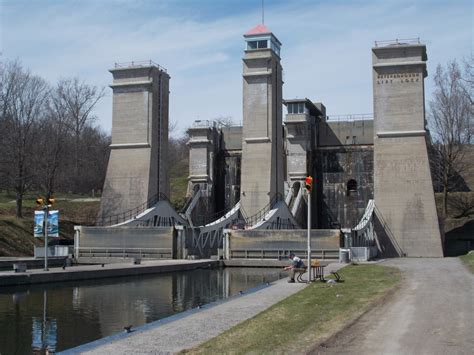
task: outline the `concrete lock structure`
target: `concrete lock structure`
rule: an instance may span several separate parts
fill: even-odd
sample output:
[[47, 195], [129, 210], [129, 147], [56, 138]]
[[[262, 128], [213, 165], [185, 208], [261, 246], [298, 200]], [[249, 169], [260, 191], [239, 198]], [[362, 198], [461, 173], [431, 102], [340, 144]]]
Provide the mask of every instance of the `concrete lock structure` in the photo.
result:
[[[423, 80], [426, 76], [426, 47], [421, 43], [380, 42], [372, 49], [373, 61], [374, 114], [327, 116], [325, 104], [305, 98], [283, 99], [282, 88], [281, 43], [267, 27], [260, 24], [244, 34], [245, 46], [243, 61], [243, 126], [223, 126], [207, 120], [196, 121], [189, 130], [189, 156], [188, 201], [180, 216], [164, 201], [134, 218], [124, 221], [120, 226], [174, 227], [179, 224], [182, 250], [173, 250], [172, 255], [215, 255], [234, 244], [223, 236], [245, 238], [245, 255], [286, 255], [294, 244], [295, 235], [300, 235], [306, 226], [307, 209], [304, 182], [307, 175], [314, 177], [310, 229], [319, 229], [320, 240], [331, 239], [331, 254], [341, 246], [349, 253], [371, 257], [378, 251], [384, 256], [443, 256], [443, 248], [437, 217], [427, 149], [430, 143], [426, 129]], [[101, 213], [120, 212], [144, 203], [156, 193], [168, 193], [167, 165], [164, 159], [167, 150], [168, 118], [168, 73], [157, 65], [131, 65], [110, 70], [114, 76], [114, 101], [111, 155], [104, 190]], [[263, 239], [256, 244], [255, 232], [264, 229], [278, 229], [278, 247], [265, 245]], [[225, 255], [237, 255], [231, 249]], [[287, 112], [283, 120], [283, 106]]]
[[418, 42], [412, 43], [402, 43], [394, 42], [372, 48], [373, 58], [374, 122], [375, 127], [374, 186], [375, 203], [381, 216], [404, 252], [409, 256], [443, 256], [443, 252], [427, 149], [427, 136], [424, 100], [424, 79], [427, 75], [426, 64], [427, 57], [425, 45]]
[[169, 195], [169, 187], [167, 155], [168, 147], [169, 76], [165, 69], [150, 61], [148, 62], [135, 62], [116, 64], [114, 69], [109, 70], [113, 76], [113, 84], [109, 86], [113, 89], [112, 138], [111, 150], [101, 202], [100, 216], [103, 217], [121, 213], [135, 208], [160, 193]]

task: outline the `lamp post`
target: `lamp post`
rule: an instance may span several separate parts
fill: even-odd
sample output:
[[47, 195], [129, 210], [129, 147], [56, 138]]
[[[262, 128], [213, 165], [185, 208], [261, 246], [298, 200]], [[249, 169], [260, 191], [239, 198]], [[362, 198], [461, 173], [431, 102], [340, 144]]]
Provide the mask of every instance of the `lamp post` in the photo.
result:
[[312, 191], [308, 190], [308, 206], [307, 211], [308, 209], [307, 218], [307, 249], [308, 259], [307, 263], [308, 275], [308, 282], [312, 281], [311, 280], [311, 234], [311, 192]]
[[45, 199], [42, 197], [38, 197], [36, 200], [36, 204], [42, 208], [44, 214], [43, 223], [44, 245], [44, 271], [49, 271], [48, 266], [48, 227], [49, 207], [50, 207], [55, 203], [55, 199], [52, 197]]
[[49, 271], [48, 266], [48, 220], [49, 210], [49, 206], [46, 204], [43, 209], [44, 213], [44, 238], [45, 242], [44, 251], [44, 271]]
[[305, 180], [305, 186], [308, 196], [307, 194], [308, 199], [307, 208], [307, 262], [308, 278], [308, 282], [312, 281], [311, 280], [311, 224], [311, 195], [313, 183], [313, 179], [311, 176], [307, 176]]

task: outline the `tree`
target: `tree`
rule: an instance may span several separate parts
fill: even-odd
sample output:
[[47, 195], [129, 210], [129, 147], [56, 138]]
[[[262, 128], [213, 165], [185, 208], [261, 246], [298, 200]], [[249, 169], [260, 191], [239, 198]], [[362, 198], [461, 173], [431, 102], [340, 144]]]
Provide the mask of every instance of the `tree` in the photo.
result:
[[432, 135], [434, 140], [433, 149], [437, 167], [434, 172], [443, 192], [443, 217], [447, 216], [448, 192], [460, 184], [460, 178], [468, 163], [465, 159], [466, 147], [473, 143], [473, 131], [474, 127], [472, 95], [472, 85], [468, 83], [472, 78], [472, 66], [467, 66], [463, 72], [454, 59], [448, 63], [445, 69], [439, 64], [434, 78], [435, 90], [429, 108], [429, 117]]
[[62, 94], [63, 89], [61, 81], [50, 93], [50, 97], [47, 105], [44, 119], [40, 127], [39, 137], [37, 139], [39, 143], [38, 148], [38, 152], [41, 158], [36, 168], [37, 174], [37, 183], [39, 187], [46, 192], [47, 198], [54, 193], [60, 173], [66, 168], [65, 160], [67, 160], [68, 148], [67, 150], [68, 132], [68, 110]]
[[43, 116], [48, 96], [48, 85], [44, 80], [24, 69], [19, 61], [7, 62], [3, 69], [1, 78], [2, 88], [0, 95], [1, 109], [2, 143], [1, 147], [2, 165], [0, 170], [8, 186], [12, 186], [16, 194], [16, 217], [22, 217], [22, 204], [24, 195], [33, 181], [35, 160], [35, 140], [37, 136], [39, 123]]
[[71, 79], [64, 79], [59, 82], [58, 86], [60, 89], [60, 95], [64, 103], [67, 110], [68, 122], [68, 126], [73, 134], [74, 138], [73, 172], [74, 190], [78, 190], [80, 171], [80, 144], [81, 134], [86, 126], [92, 123], [96, 117], [91, 113], [97, 103], [104, 95], [104, 88], [100, 88], [80, 82], [78, 78]]
[[234, 126], [236, 125], [233, 119], [233, 117], [229, 116], [220, 116], [214, 119], [213, 120], [218, 128], [225, 127], [229, 127]]

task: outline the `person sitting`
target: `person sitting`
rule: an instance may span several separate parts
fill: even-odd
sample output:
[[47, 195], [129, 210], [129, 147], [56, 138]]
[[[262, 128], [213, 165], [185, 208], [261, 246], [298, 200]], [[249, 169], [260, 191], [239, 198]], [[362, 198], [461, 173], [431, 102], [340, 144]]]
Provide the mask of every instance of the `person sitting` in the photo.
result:
[[301, 258], [297, 257], [294, 253], [290, 253], [289, 255], [289, 259], [292, 260], [292, 264], [284, 268], [284, 270], [291, 270], [290, 273], [290, 278], [289, 283], [294, 283], [295, 281], [295, 273], [297, 272], [301, 272], [304, 268], [305, 270], [305, 265], [302, 260]]

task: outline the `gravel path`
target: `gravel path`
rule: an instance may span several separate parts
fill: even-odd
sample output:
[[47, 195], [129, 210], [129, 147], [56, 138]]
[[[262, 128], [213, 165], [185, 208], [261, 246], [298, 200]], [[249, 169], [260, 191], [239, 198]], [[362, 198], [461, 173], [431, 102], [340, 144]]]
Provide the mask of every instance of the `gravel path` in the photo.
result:
[[431, 259], [420, 259], [404, 258], [387, 261], [383, 265], [399, 267], [403, 273], [404, 279], [398, 291], [384, 303], [370, 311], [355, 323], [323, 345], [316, 349], [314, 353], [325, 354], [472, 354], [474, 350], [474, 277], [457, 258]]
[[[225, 302], [198, 310], [193, 310], [190, 314], [171, 322], [161, 325], [160, 321], [144, 326], [144, 329], [118, 338], [106, 339], [67, 351], [64, 353], [107, 354], [142, 354], [151, 353], [155, 354], [172, 353], [196, 346], [219, 334], [243, 321], [252, 317], [280, 301], [304, 288], [307, 284], [299, 283], [289, 284], [286, 279], [282, 279], [256, 292], [242, 295]], [[339, 269], [343, 265], [337, 263], [326, 266], [325, 273]]]

